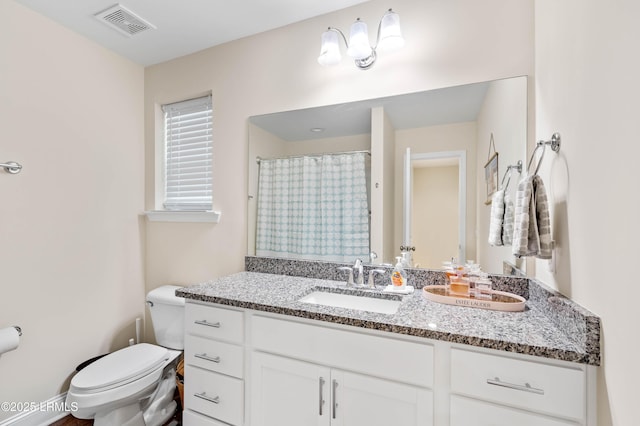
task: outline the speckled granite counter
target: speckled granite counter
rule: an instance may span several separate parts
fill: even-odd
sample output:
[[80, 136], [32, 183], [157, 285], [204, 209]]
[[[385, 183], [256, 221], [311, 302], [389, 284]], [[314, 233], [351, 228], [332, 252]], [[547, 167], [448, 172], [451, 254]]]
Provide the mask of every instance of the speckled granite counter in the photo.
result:
[[425, 299], [419, 289], [409, 295], [402, 296], [402, 302], [396, 314], [391, 315], [297, 302], [300, 298], [320, 287], [328, 288], [338, 292], [345, 290], [344, 282], [329, 280], [253, 272], [242, 272], [176, 291], [177, 295], [189, 299], [348, 325], [494, 349], [594, 365], [600, 365], [600, 319], [559, 294], [551, 292], [535, 283], [529, 285], [527, 306], [524, 312], [511, 313], [439, 304]]

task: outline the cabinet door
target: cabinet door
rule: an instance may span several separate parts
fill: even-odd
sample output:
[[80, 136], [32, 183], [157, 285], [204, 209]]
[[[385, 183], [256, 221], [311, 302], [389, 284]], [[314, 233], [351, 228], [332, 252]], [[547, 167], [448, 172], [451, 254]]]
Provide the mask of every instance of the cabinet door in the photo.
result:
[[578, 424], [566, 421], [493, 404], [453, 395], [451, 401], [450, 426], [467, 426], [471, 425], [478, 426], [566, 426], [576, 425]]
[[325, 367], [263, 353], [253, 352], [251, 363], [251, 426], [328, 426], [330, 422], [329, 399], [330, 370]]
[[330, 386], [332, 403], [331, 408], [332, 426], [387, 426], [391, 425], [414, 426], [426, 426], [433, 425], [433, 396], [431, 391], [413, 386], [338, 370], [332, 370]]

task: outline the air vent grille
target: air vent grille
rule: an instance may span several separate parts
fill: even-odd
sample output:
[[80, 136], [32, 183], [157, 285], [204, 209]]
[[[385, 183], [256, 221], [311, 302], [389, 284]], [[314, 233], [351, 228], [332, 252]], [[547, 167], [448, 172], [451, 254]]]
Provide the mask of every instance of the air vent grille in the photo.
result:
[[102, 22], [121, 33], [130, 36], [135, 35], [150, 29], [156, 29], [156, 27], [123, 6], [119, 4], [115, 4], [107, 9], [93, 15]]

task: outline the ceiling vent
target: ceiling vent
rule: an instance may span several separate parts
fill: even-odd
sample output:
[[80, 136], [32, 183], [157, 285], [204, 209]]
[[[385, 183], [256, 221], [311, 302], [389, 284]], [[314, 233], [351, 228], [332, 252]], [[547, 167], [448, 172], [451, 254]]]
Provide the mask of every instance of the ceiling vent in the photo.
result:
[[99, 20], [110, 27], [127, 36], [135, 35], [150, 29], [156, 29], [156, 27], [123, 6], [119, 4], [115, 4], [107, 9], [93, 15]]

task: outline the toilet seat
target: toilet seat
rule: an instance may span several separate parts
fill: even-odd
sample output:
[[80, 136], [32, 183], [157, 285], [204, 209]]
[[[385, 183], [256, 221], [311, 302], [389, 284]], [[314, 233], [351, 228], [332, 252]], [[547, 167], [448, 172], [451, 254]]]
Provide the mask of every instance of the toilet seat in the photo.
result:
[[71, 385], [73, 392], [82, 394], [102, 392], [119, 387], [135, 381], [157, 370], [162, 369], [169, 357], [169, 352], [166, 348], [145, 343], [141, 343], [124, 348], [101, 358], [84, 368], [72, 378]]

